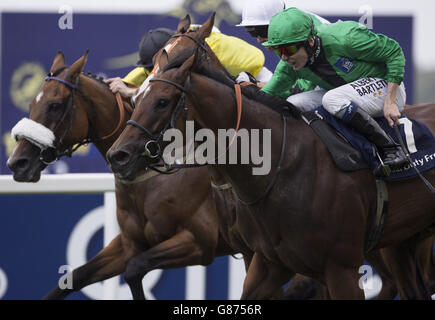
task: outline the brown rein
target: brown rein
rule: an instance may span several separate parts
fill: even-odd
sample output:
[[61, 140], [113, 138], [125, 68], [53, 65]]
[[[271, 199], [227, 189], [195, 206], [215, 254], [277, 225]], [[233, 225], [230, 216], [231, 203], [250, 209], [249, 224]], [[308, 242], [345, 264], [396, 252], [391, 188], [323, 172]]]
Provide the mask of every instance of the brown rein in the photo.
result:
[[133, 113], [133, 108], [128, 104], [124, 104], [122, 100], [121, 96], [119, 92], [118, 91], [115, 95], [120, 115], [120, 118], [117, 127], [109, 134], [105, 136], [100, 138], [100, 140], [104, 140], [109, 138], [113, 136], [121, 127], [124, 122], [125, 124], [125, 108], [131, 113]]

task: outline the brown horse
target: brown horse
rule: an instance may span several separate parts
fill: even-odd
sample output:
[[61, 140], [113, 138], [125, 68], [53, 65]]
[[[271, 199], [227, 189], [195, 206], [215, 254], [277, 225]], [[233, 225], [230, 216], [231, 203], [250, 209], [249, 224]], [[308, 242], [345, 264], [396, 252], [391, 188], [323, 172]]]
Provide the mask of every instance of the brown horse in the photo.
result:
[[[112, 242], [87, 263], [73, 271], [73, 290], [56, 287], [45, 298], [50, 299], [59, 299], [90, 284], [124, 273], [127, 281], [132, 289], [134, 298], [144, 298], [141, 279], [150, 270], [182, 267], [193, 265], [208, 265], [217, 256], [233, 254], [239, 251], [231, 249], [219, 234], [216, 210], [207, 169], [203, 167], [188, 171], [180, 171], [172, 175], [157, 175], [145, 181], [124, 183], [121, 179], [116, 179], [117, 217], [121, 232]], [[115, 97], [106, 84], [82, 74], [87, 55], [82, 57], [69, 67], [66, 67], [63, 53], [58, 53], [55, 58], [49, 75], [60, 80], [52, 79], [42, 86], [40, 99], [33, 99], [30, 111], [30, 119], [54, 131], [58, 127], [53, 151], [57, 158], [73, 145], [85, 140], [93, 142], [103, 156], [122, 130], [130, 114], [126, 109], [126, 119], [121, 118]], [[37, 182], [41, 172], [48, 163], [47, 155], [42, 153], [41, 149], [23, 136], [8, 161], [9, 168], [13, 171], [15, 181]], [[141, 278], [135, 272], [133, 278], [129, 278], [128, 268], [134, 267], [137, 255], [146, 261], [146, 265], [141, 265]], [[76, 110], [73, 121], [71, 107], [73, 103]], [[63, 117], [63, 125], [57, 125]], [[72, 90], [76, 91], [72, 100]], [[58, 142], [63, 135], [63, 143]], [[231, 210], [228, 202], [226, 209]], [[195, 197], [190, 196], [194, 190]]]
[[[170, 61], [176, 59], [179, 54], [190, 47], [197, 48], [201, 53], [197, 63], [201, 68], [205, 65], [210, 64], [222, 71], [227, 75], [230, 76], [213, 52], [204, 40], [207, 35], [207, 30], [212, 23], [212, 18], [207, 21], [201, 29], [197, 32], [186, 33], [190, 26], [190, 19], [188, 14], [185, 18], [180, 21], [177, 30], [177, 34], [165, 44], [164, 48], [171, 48], [169, 49], [162, 49], [156, 54], [155, 59], [160, 70]], [[378, 297], [380, 299], [393, 299], [397, 294], [397, 290], [393, 280], [392, 271], [397, 273], [396, 277], [399, 282], [400, 294], [402, 298], [418, 297], [423, 298], [424, 294], [419, 295], [413, 294], [416, 290], [413, 282], [406, 281], [411, 277], [415, 278], [417, 275], [411, 274], [407, 269], [403, 272], [394, 268], [385, 265], [386, 255], [382, 255], [378, 250], [367, 255], [367, 260], [376, 267], [381, 276], [383, 284], [382, 289]], [[308, 296], [311, 289], [305, 291], [297, 289], [303, 287], [312, 288], [316, 288], [317, 284], [309, 281], [307, 277], [300, 277], [290, 285], [286, 293], [288, 297], [302, 297], [300, 292], [304, 292], [304, 296]], [[421, 114], [421, 110], [428, 109], [429, 106], [424, 106], [419, 112], [418, 117], [425, 118], [424, 114]], [[401, 264], [407, 259], [398, 255], [393, 259], [399, 259]], [[211, 171], [212, 179], [218, 179], [218, 177], [214, 176]], [[225, 233], [229, 230], [224, 226]], [[413, 261], [408, 268], [412, 268]], [[227, 237], [230, 242], [231, 236]]]
[[[249, 265], [249, 260], [252, 254], [237, 237], [234, 225], [233, 195], [230, 189], [221, 190], [211, 187], [207, 168], [196, 168], [188, 172], [183, 171], [170, 175], [157, 175], [146, 181], [128, 182], [116, 178], [117, 218], [122, 231], [111, 243], [89, 262], [73, 271], [73, 289], [54, 288], [45, 298], [50, 299], [60, 299], [93, 283], [104, 280], [125, 272], [127, 281], [131, 287], [134, 299], [144, 298], [141, 279], [146, 273], [157, 268], [172, 268], [200, 264], [207, 265], [217, 256], [244, 252], [245, 263]], [[13, 172], [15, 181], [38, 182], [41, 172], [49, 162], [62, 155], [74, 145], [83, 141], [93, 142], [103, 156], [113, 142], [118, 137], [125, 125], [125, 120], [130, 117], [130, 110], [119, 110], [114, 96], [105, 84], [81, 73], [86, 61], [86, 55], [79, 59], [70, 67], [65, 67], [65, 59], [63, 53], [58, 53], [51, 68], [50, 76], [58, 78], [45, 83], [41, 89], [41, 98], [33, 100], [29, 118], [53, 130], [57, 125], [56, 119], [64, 118], [63, 125], [58, 128], [58, 137], [64, 136], [63, 143], [53, 143], [58, 146], [48, 154], [44, 152], [32, 141], [22, 137], [7, 163]], [[76, 109], [74, 120], [70, 123], [69, 114], [73, 104]], [[308, 296], [300, 289], [291, 297], [302, 298]], [[68, 84], [77, 83], [74, 99]], [[195, 197], [191, 197], [191, 190], [197, 190]], [[219, 216], [217, 216], [215, 205], [219, 205]], [[219, 219], [221, 228], [216, 228]], [[227, 245], [227, 241], [231, 241], [231, 248]], [[126, 112], [126, 117], [122, 117], [122, 112]], [[47, 155], [55, 156], [50, 160]], [[126, 271], [128, 264], [131, 271]]]
[[[181, 20], [178, 26], [178, 34], [163, 47], [171, 49], [162, 50], [156, 56], [159, 67], [163, 68], [168, 61], [176, 58], [178, 54], [193, 44], [207, 54], [205, 58], [202, 54], [200, 58], [198, 64], [210, 63], [227, 74], [225, 69], [220, 64], [217, 58], [212, 51], [204, 41], [204, 30], [210, 23], [211, 19], [197, 32], [185, 34], [190, 25], [190, 20], [188, 16]], [[383, 258], [380, 251], [374, 251], [367, 255], [367, 260], [376, 267], [381, 276], [383, 284], [382, 289], [377, 299], [391, 299], [395, 297], [397, 293], [396, 286], [392, 278], [391, 271], [399, 272], [396, 269], [385, 265], [385, 254]], [[288, 297], [308, 297], [310, 292], [317, 287], [317, 284], [309, 281], [307, 277], [300, 277], [294, 280], [286, 293]], [[413, 293], [416, 292], [413, 281], [406, 281], [411, 277], [415, 278], [415, 276], [411, 276], [406, 273], [398, 273], [396, 277], [399, 282], [399, 292], [402, 298], [417, 297], [423, 297], [423, 294], [419, 296]], [[301, 294], [300, 287], [310, 288]], [[400, 257], [400, 264], [406, 261], [404, 257]], [[229, 229], [224, 227], [224, 235]], [[166, 58], [161, 55], [164, 50], [165, 52]], [[227, 239], [231, 240], [231, 235]], [[403, 286], [405, 290], [400, 290]], [[424, 118], [422, 115], [419, 116]]]
[[[248, 206], [243, 203], [252, 201], [261, 197], [270, 184], [271, 177], [251, 176], [252, 165], [214, 165], [213, 167], [231, 183], [239, 199], [237, 206], [237, 220], [242, 239], [255, 253], [245, 281], [243, 298], [258, 298], [262, 283], [258, 283], [259, 276], [266, 269], [269, 278], [274, 280], [276, 287], [262, 292], [272, 292], [282, 285], [295, 271], [315, 278], [327, 285], [331, 298], [362, 298], [362, 292], [358, 286], [358, 269], [364, 257], [364, 246], [376, 200], [373, 176], [368, 171], [344, 173], [337, 170], [329, 154], [317, 136], [299, 120], [290, 118], [282, 122], [280, 115], [256, 101], [245, 97], [241, 128], [272, 128], [272, 164], [275, 169], [278, 165], [283, 130], [279, 129], [285, 122], [291, 129], [284, 132], [286, 140], [291, 142], [283, 155], [282, 167], [272, 192], [258, 205]], [[211, 70], [206, 70], [202, 75], [191, 71], [195, 56], [188, 59], [179, 67], [169, 68], [162, 77], [165, 81], [156, 81], [150, 84], [143, 99], [139, 99], [132, 119], [154, 134], [166, 127], [180, 96], [180, 89], [185, 88], [190, 117], [195, 120], [196, 128], [211, 128], [215, 134], [218, 128], [232, 128], [236, 122], [232, 82]], [[435, 219], [434, 212], [435, 202], [419, 180], [389, 184], [391, 200], [390, 212], [383, 236], [378, 244], [379, 248], [403, 241], [431, 224]], [[153, 164], [156, 160], [139, 156], [135, 150], [142, 150], [150, 138], [143, 139], [142, 132], [132, 127], [128, 127], [107, 154], [113, 170], [132, 177], [142, 172], [144, 166]], [[434, 173], [430, 172], [426, 174], [433, 183]], [[344, 200], [339, 199], [341, 192], [347, 192]], [[327, 216], [323, 212], [324, 207], [331, 211]], [[120, 157], [123, 161], [121, 166], [117, 161]], [[408, 190], [414, 190], [410, 198]], [[408, 194], [408, 199], [403, 198], [403, 194]]]
[[[402, 299], [430, 299], [430, 296], [435, 293], [435, 264], [433, 252], [433, 248], [435, 237], [430, 236], [433, 232], [433, 224], [431, 229], [418, 234], [403, 242], [397, 245], [384, 248], [381, 251], [382, 260], [387, 262], [388, 273], [393, 273], [395, 278], [395, 284], [389, 286], [391, 296], [395, 296], [397, 291]], [[406, 106], [404, 113], [410, 118], [416, 119], [425, 123], [435, 136], [435, 118], [434, 116], [435, 104], [424, 104], [416, 106]]]

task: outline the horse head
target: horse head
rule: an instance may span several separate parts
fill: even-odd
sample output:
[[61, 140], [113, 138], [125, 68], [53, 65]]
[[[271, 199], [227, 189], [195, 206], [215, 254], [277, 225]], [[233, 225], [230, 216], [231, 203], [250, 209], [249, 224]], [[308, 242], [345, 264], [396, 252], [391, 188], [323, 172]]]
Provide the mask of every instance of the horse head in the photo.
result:
[[[189, 75], [196, 59], [195, 55], [190, 57], [179, 65], [178, 59], [167, 64], [162, 74], [149, 80], [149, 83], [143, 95], [136, 105], [135, 110], [127, 124], [129, 124], [109, 150], [106, 156], [113, 172], [120, 178], [124, 180], [132, 180], [139, 175], [145, 172], [147, 167], [156, 163], [163, 159], [165, 147], [170, 143], [164, 141], [164, 134], [172, 128], [181, 129], [188, 117], [186, 107], [186, 96], [189, 86]], [[184, 142], [182, 141], [177, 147], [182, 147]]]
[[[205, 41], [211, 34], [213, 28], [215, 13], [213, 13], [207, 21], [202, 26], [197, 29], [190, 29], [190, 17], [188, 15], [179, 22], [176, 33], [168, 41], [154, 56], [154, 63], [158, 65], [160, 71], [163, 69], [167, 62], [173, 60], [173, 58], [178, 56], [179, 54], [187, 49], [191, 50], [192, 54], [197, 50], [201, 50], [200, 58], [205, 58], [204, 61], [209, 62], [218, 67], [224, 69], [219, 60]], [[168, 57], [167, 61], [160, 59], [163, 52], [167, 53]]]
[[79, 79], [87, 58], [88, 51], [68, 68], [65, 63], [65, 58], [63, 52], [58, 52], [54, 59], [52, 66], [39, 93], [31, 102], [29, 118], [24, 118], [15, 125], [11, 133], [18, 143], [6, 164], [12, 172], [16, 181], [27, 182], [39, 182], [41, 171], [50, 163], [55, 161], [76, 143], [86, 138], [88, 133], [88, 121], [86, 111], [76, 106], [75, 94], [79, 91]]
[[[232, 76], [230, 74], [221, 63], [218, 58], [214, 53], [205, 40], [210, 36], [213, 28], [215, 13], [213, 13], [207, 21], [202, 26], [197, 29], [190, 29], [190, 17], [188, 15], [179, 22], [177, 29], [176, 34], [172, 36], [164, 46], [154, 55], [153, 60], [155, 66], [151, 76], [154, 74], [160, 74], [166, 65], [166, 64], [179, 56], [183, 52], [190, 51], [192, 55], [196, 54], [198, 58], [197, 68], [204, 64], [209, 64], [216, 68], [225, 72], [228, 76]], [[145, 82], [143, 86], [139, 91], [138, 96], [143, 92], [143, 88], [147, 86]]]
[[[169, 69], [183, 65], [183, 67], [178, 69], [178, 73], [172, 70], [174, 80], [183, 85], [187, 76], [187, 71], [192, 67], [199, 68], [204, 64], [220, 70], [230, 77], [228, 72], [205, 41], [210, 35], [213, 28], [215, 13], [213, 13], [207, 21], [195, 31], [190, 30], [190, 19], [189, 14], [179, 22], [176, 33], [153, 57], [155, 67], [152, 73], [142, 85], [133, 99], [139, 110], [143, 104], [148, 105], [150, 97], [155, 96], [152, 103], [156, 104], [153, 120], [155, 124], [145, 125], [138, 119], [132, 118], [129, 124], [135, 123], [136, 127], [128, 126], [123, 134], [128, 139], [119, 138], [114, 144], [107, 154], [107, 158], [114, 172], [123, 179], [133, 179], [136, 173], [144, 171], [147, 165], [156, 163], [162, 156], [162, 141], [156, 142], [158, 137], [150, 133], [156, 131], [166, 111], [172, 118], [167, 125], [174, 126], [175, 119], [179, 127], [184, 125], [179, 116], [183, 93], [180, 89], [168, 84], [162, 92], [162, 97], [157, 94], [150, 95], [149, 90], [154, 77], [159, 77], [167, 68], [170, 63]], [[138, 133], [147, 136], [148, 140], [139, 139]], [[151, 132], [144, 128], [150, 128]], [[139, 126], [143, 128], [138, 130]]]

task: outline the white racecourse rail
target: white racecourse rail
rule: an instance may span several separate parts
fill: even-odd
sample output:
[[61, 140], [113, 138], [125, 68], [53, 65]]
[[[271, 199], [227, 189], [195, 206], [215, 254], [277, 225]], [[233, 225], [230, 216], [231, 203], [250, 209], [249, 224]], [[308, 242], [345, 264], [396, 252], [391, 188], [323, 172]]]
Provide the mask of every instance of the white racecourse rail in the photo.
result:
[[[97, 173], [93, 174], [87, 173], [85, 174], [42, 174], [39, 183], [19, 183], [14, 181], [12, 175], [0, 175], [0, 194], [75, 194], [104, 193], [104, 247], [119, 233], [119, 227], [116, 218], [116, 212], [115, 185], [113, 173]], [[206, 272], [205, 267], [201, 266], [186, 267], [186, 300], [201, 300], [205, 299], [206, 285]], [[228, 299], [239, 299], [242, 291], [242, 284], [245, 274], [244, 265], [242, 262], [231, 257], [229, 261], [229, 277], [228, 282], [229, 288]], [[122, 296], [126, 296], [120, 294], [119, 276], [105, 281], [102, 288], [104, 299], [116, 299]], [[93, 296], [91, 293], [86, 295]]]
[[[104, 246], [108, 245], [113, 238], [120, 232], [116, 217], [115, 183], [113, 174], [109, 173], [97, 173], [93, 174], [88, 173], [84, 174], [42, 174], [39, 183], [19, 183], [14, 181], [12, 175], [0, 175], [0, 194], [77, 194], [104, 193]], [[186, 267], [186, 290], [185, 294], [186, 300], [204, 300], [206, 296], [206, 268], [201, 266]], [[229, 258], [228, 295], [228, 299], [233, 300], [240, 298], [242, 290], [243, 280], [245, 276], [244, 263], [231, 257]], [[125, 284], [121, 288], [119, 276], [105, 281], [102, 286], [102, 295], [96, 294], [94, 290], [89, 290], [89, 287], [81, 290], [87, 295], [92, 298], [115, 299], [124, 298], [131, 295], [125, 293], [128, 289]], [[373, 284], [373, 288], [365, 288], [366, 299], [375, 297], [379, 292], [382, 285], [379, 276], [375, 275]], [[143, 281], [146, 298], [154, 298], [148, 288], [146, 281]]]

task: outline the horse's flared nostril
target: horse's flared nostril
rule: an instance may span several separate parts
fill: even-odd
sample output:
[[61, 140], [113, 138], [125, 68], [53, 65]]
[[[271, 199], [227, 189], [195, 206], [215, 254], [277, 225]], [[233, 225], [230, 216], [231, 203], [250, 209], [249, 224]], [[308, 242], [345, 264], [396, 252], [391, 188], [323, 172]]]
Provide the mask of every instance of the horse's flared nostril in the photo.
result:
[[21, 171], [25, 171], [29, 166], [30, 161], [28, 159], [24, 158], [19, 158], [21, 159], [10, 159], [7, 161], [7, 165], [10, 170], [14, 172]]
[[107, 155], [107, 158], [113, 169], [119, 168], [126, 165], [129, 161], [130, 159], [130, 155], [128, 152], [121, 150], [111, 152], [109, 151]]

